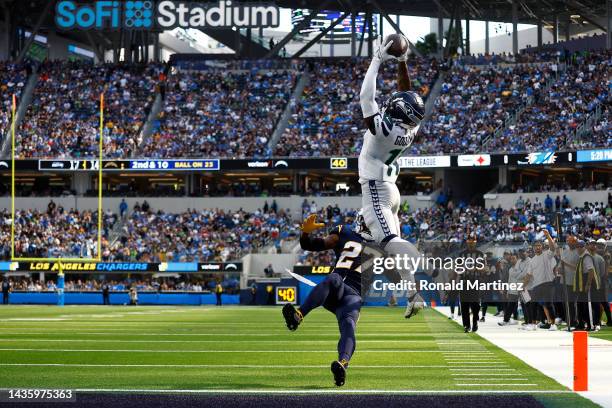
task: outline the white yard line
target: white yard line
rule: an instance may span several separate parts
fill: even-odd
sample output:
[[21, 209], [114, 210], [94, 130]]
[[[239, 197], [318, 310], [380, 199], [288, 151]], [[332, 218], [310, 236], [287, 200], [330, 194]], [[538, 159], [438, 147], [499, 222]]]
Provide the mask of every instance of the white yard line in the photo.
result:
[[[532, 367], [570, 389], [573, 389], [573, 349], [565, 345], [572, 345], [572, 334], [565, 331], [555, 331], [539, 330], [527, 332], [518, 330], [516, 326], [500, 326], [496, 323], [502, 318], [492, 316], [488, 316], [486, 322], [479, 324], [478, 335], [520, 359]], [[612, 351], [611, 342], [589, 336], [589, 392], [579, 392], [579, 394], [606, 408], [612, 408], [612, 390], [610, 379], [612, 371]], [[448, 307], [438, 307], [437, 311], [444, 315], [448, 314]]]
[[488, 386], [514, 386], [514, 387], [518, 386], [522, 387], [527, 386], [536, 386], [539, 384], [533, 383], [480, 383], [457, 383], [454, 385], [461, 386], [475, 387]]
[[452, 376], [504, 376], [513, 377], [522, 376], [522, 374], [518, 373], [451, 373]]

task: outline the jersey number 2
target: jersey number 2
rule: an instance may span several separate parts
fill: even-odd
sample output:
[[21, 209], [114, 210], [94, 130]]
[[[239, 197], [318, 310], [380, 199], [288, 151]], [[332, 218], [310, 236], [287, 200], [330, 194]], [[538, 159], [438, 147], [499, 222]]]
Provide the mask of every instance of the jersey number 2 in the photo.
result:
[[[345, 245], [336, 265], [336, 268], [340, 269], [342, 268], [350, 270], [356, 258], [361, 254], [362, 250], [362, 246], [360, 243], [353, 241], [348, 241]], [[360, 266], [355, 269], [356, 272], [361, 273], [361, 268]]]

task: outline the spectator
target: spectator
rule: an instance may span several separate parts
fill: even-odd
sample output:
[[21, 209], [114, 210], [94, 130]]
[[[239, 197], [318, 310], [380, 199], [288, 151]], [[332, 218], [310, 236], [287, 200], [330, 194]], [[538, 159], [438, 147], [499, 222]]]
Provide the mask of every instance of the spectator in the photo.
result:
[[275, 273], [274, 272], [272, 265], [273, 264], [268, 264], [268, 265], [264, 270], [264, 274], [265, 272], [266, 277], [273, 277]]
[[104, 305], [110, 305], [110, 288], [107, 282], [104, 282], [102, 286], [103, 304]]
[[123, 219], [126, 214], [128, 207], [127, 202], [124, 200], [126, 199], [122, 199], [120, 204], [119, 207], [120, 213], [120, 217]]
[[222, 296], [223, 288], [220, 282], [217, 282], [216, 286], [215, 287], [216, 302], [216, 306], [222, 306]]
[[11, 284], [6, 275], [3, 279], [2, 284], [3, 304], [6, 305], [10, 303], [9, 298], [11, 290]]

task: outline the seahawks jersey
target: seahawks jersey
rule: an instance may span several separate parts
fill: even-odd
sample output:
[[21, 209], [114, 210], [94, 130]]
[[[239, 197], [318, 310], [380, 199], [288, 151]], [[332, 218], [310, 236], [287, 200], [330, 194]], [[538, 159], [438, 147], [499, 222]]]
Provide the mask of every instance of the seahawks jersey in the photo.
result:
[[339, 239], [336, 245], [333, 249], [336, 256], [336, 264], [333, 272], [338, 273], [343, 279], [346, 284], [354, 289], [359, 293], [361, 292], [361, 279], [362, 253], [366, 240], [359, 234], [354, 231], [349, 227], [344, 225], [339, 225], [331, 230], [330, 234], [337, 234]]
[[364, 142], [359, 157], [358, 168], [359, 166], [359, 182], [364, 183], [371, 180], [384, 181], [395, 183], [400, 170], [399, 166], [398, 159], [402, 154], [412, 143], [414, 138], [418, 131], [419, 126], [407, 131], [398, 125], [394, 125], [388, 117], [384, 117], [379, 111], [374, 117], [375, 134], [368, 129], [364, 136]]

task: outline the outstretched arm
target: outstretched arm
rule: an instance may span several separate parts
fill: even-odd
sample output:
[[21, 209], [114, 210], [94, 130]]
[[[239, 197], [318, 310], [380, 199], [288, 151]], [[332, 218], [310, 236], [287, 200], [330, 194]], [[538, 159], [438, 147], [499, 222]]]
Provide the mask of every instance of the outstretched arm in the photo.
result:
[[316, 214], [312, 214], [305, 220], [301, 227], [302, 231], [300, 238], [300, 245], [302, 249], [315, 252], [328, 250], [334, 248], [339, 238], [338, 234], [331, 234], [324, 238], [311, 237], [311, 233], [317, 229], [324, 227], [324, 223], [316, 223]]
[[[412, 88], [411, 80], [409, 76], [407, 64], [407, 58], [410, 53], [410, 48], [408, 47], [405, 53], [398, 58], [398, 87], [400, 91], [410, 91]], [[406, 37], [406, 43], [409, 43]]]
[[371, 132], [375, 133], [375, 129], [374, 118], [379, 111], [379, 109], [375, 99], [376, 93], [376, 84], [378, 71], [382, 62], [383, 62], [393, 57], [386, 52], [392, 44], [390, 40], [386, 45], [381, 44], [377, 50], [373, 58], [367, 71], [360, 90], [360, 103], [363, 115], [366, 125]]
[[400, 91], [409, 91], [412, 89], [411, 82], [408, 71], [406, 60], [405, 59], [398, 62], [398, 87]]

